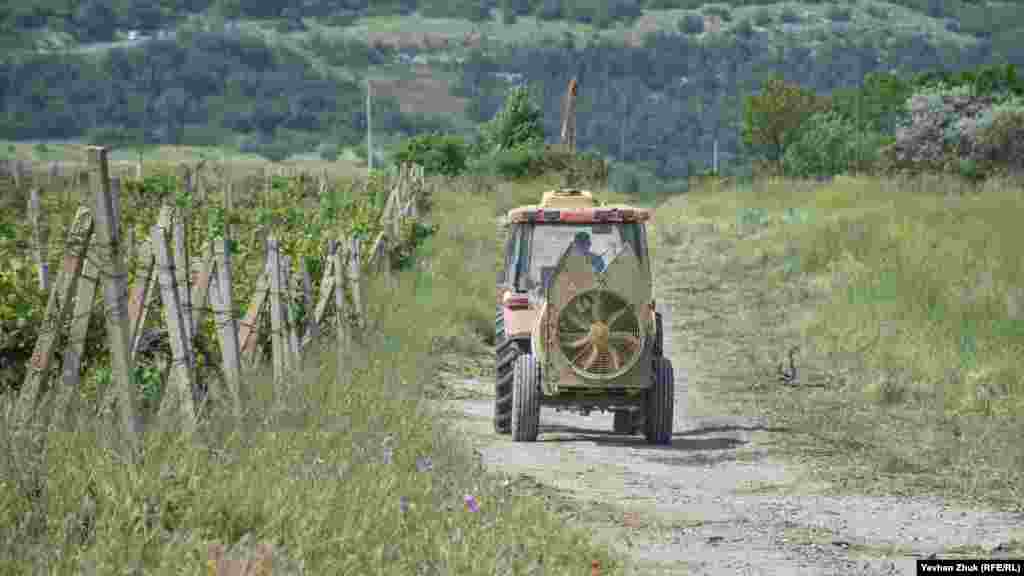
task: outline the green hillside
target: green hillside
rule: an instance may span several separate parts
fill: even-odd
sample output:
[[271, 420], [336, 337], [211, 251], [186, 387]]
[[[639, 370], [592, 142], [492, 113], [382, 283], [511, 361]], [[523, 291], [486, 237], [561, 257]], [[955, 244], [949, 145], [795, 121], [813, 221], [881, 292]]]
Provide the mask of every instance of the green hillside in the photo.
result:
[[1015, 3], [971, 2], [811, 2], [579, 1], [429, 2], [409, 0], [372, 4], [363, 0], [269, 3], [225, 1], [168, 2], [97, 0], [86, 10], [55, 2], [0, 4], [0, 25], [9, 48], [0, 59], [5, 85], [1, 87], [0, 140], [92, 140], [128, 149], [156, 144], [223, 146], [273, 159], [312, 154], [332, 158], [366, 149], [365, 79], [374, 81], [374, 143], [383, 147], [404, 136], [435, 130], [471, 133], [477, 124], [494, 116], [512, 84], [527, 83], [544, 111], [543, 125], [550, 141], [558, 132], [560, 103], [569, 78], [577, 76], [581, 85], [577, 124], [579, 146], [613, 161], [613, 178], [618, 188], [662, 187], [713, 167], [716, 155], [721, 172], [748, 173], [751, 158], [740, 137], [741, 104], [773, 72], [823, 95], [862, 85], [866, 74], [892, 71], [898, 76], [938, 69], [962, 70], [992, 63], [1024, 64], [1024, 51], [1016, 40], [1024, 18]]

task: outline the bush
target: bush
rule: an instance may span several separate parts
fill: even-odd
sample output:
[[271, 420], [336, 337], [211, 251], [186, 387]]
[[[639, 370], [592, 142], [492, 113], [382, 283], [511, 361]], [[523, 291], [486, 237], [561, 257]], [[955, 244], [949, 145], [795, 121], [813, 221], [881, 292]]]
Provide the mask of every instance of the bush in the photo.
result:
[[586, 186], [603, 186], [608, 182], [609, 167], [603, 158], [596, 154], [587, 152], [581, 153], [567, 151], [558, 146], [548, 146], [535, 158], [535, 174], [563, 173], [571, 174], [579, 185]]
[[813, 115], [801, 125], [799, 137], [787, 147], [783, 157], [783, 165], [787, 175], [805, 178], [836, 175], [847, 171], [857, 155], [857, 131], [853, 124], [835, 111], [825, 111]]
[[474, 159], [469, 163], [469, 169], [475, 176], [496, 176], [506, 179], [520, 179], [533, 176], [537, 174], [536, 161], [539, 155], [539, 150], [526, 147], [521, 147], [497, 151]]
[[787, 148], [783, 161], [787, 174], [802, 177], [828, 177], [857, 169], [873, 173], [879, 164], [880, 150], [894, 140], [891, 136], [869, 129], [858, 129], [854, 120], [835, 110], [829, 110], [814, 115], [801, 126], [795, 141]]
[[882, 158], [885, 171], [940, 171], [983, 176], [995, 169], [1011, 167], [1019, 163], [1017, 154], [1021, 149], [1018, 142], [1020, 121], [1024, 116], [1024, 107], [1019, 99], [997, 94], [978, 95], [967, 86], [950, 87], [941, 83], [915, 91], [905, 105], [910, 118], [897, 129], [895, 141], [883, 150]]
[[698, 15], [688, 14], [686, 16], [678, 21], [678, 24], [680, 31], [686, 34], [699, 34], [704, 32], [704, 18]]
[[531, 147], [523, 146], [491, 153], [471, 160], [468, 170], [475, 176], [494, 176], [512, 180], [538, 177], [548, 174], [571, 174], [575, 179], [576, 184], [582, 186], [604, 186], [608, 180], [608, 165], [602, 158], [594, 154], [568, 152], [557, 146]]
[[985, 118], [991, 118], [988, 125], [978, 130], [972, 157], [991, 170], [1005, 169], [1018, 171], [1024, 168], [1024, 104], [1019, 99], [1009, 103], [993, 107], [985, 114]]
[[394, 154], [394, 159], [397, 163], [414, 162], [422, 165], [426, 174], [439, 174], [451, 177], [457, 176], [465, 171], [469, 154], [469, 146], [461, 136], [455, 135], [448, 135], [435, 132], [431, 134], [420, 135], [403, 140], [398, 147]]

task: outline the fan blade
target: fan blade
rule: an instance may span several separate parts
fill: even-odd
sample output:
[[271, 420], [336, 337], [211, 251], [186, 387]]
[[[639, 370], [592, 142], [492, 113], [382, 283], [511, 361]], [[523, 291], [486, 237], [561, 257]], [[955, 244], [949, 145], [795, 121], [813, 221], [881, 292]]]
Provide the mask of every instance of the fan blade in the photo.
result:
[[584, 368], [589, 370], [594, 363], [599, 359], [600, 353], [597, 347], [592, 347], [592, 351], [590, 355], [584, 363]]
[[611, 347], [609, 347], [609, 352], [611, 359], [611, 363], [613, 371], [617, 371], [622, 365], [622, 355], [618, 351]]
[[601, 320], [603, 315], [602, 305], [603, 297], [603, 291], [598, 291], [593, 295], [592, 314], [592, 320], [596, 322]]
[[627, 332], [614, 332], [609, 335], [609, 341], [624, 341], [630, 345], [634, 350], [640, 348], [640, 340], [632, 334]]
[[[576, 365], [580, 365], [580, 361], [587, 353], [588, 349], [584, 348], [580, 353], [575, 356], [572, 361], [572, 364]], [[591, 345], [590, 348], [591, 353], [596, 352], [596, 348]]]
[[622, 308], [611, 315], [606, 323], [609, 328], [626, 312], [629, 310], [629, 306]]
[[564, 313], [564, 317], [568, 323], [572, 324], [576, 328], [582, 330], [586, 330], [588, 327], [588, 323], [577, 316], [574, 311], [568, 311], [568, 310]]
[[578, 348], [590, 342], [591, 340], [589, 333], [585, 335], [578, 339], [568, 343], [566, 345], [574, 349]]

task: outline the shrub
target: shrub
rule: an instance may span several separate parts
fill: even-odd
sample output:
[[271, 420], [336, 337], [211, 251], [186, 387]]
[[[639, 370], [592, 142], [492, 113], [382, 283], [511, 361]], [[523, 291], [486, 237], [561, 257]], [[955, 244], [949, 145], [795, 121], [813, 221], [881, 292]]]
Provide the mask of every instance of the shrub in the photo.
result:
[[846, 172], [857, 156], [857, 134], [854, 125], [837, 112], [829, 110], [812, 115], [801, 125], [799, 137], [786, 149], [783, 158], [783, 165], [787, 175], [807, 178], [821, 176], [831, 176]]
[[536, 159], [535, 173], [539, 174], [556, 173], [571, 173], [579, 185], [603, 186], [608, 182], [609, 167], [603, 158], [597, 154], [586, 152], [581, 153], [567, 151], [558, 146], [547, 146]]
[[686, 34], [699, 34], [704, 32], [704, 18], [699, 15], [691, 14], [687, 14], [686, 16], [678, 21], [678, 24], [680, 31]]
[[988, 125], [982, 127], [976, 131], [973, 153], [973, 158], [992, 170], [997, 170], [1001, 168], [1017, 171], [1024, 167], [1024, 101], [1015, 100], [1006, 104], [995, 106], [986, 112], [985, 116]]
[[1006, 95], [992, 94], [978, 95], [967, 86], [950, 87], [942, 82], [922, 88], [913, 93], [905, 105], [910, 118], [897, 128], [895, 141], [883, 151], [883, 163], [886, 171], [942, 171], [982, 176], [999, 166], [1013, 166], [1015, 150], [1021, 150], [1015, 142], [1016, 136], [1015, 119], [1024, 111], [1018, 99], [1007, 99]]
[[394, 154], [394, 160], [399, 163], [406, 162], [414, 162], [422, 165], [426, 174], [440, 174], [451, 177], [459, 175], [466, 169], [469, 152], [469, 146], [461, 136], [455, 135], [448, 135], [435, 132], [430, 134], [419, 135], [403, 140], [398, 147]]

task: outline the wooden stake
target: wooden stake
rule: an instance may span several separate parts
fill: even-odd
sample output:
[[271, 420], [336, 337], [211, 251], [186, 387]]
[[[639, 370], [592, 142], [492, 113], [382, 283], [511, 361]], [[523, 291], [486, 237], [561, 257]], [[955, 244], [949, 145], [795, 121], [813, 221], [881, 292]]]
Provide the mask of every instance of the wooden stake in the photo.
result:
[[313, 321], [316, 326], [321, 326], [332, 294], [338, 287], [337, 278], [339, 271], [343, 279], [344, 272], [344, 268], [337, 268], [336, 257], [338, 250], [338, 242], [332, 239], [329, 246], [325, 269], [321, 282], [317, 303], [313, 313]]
[[[302, 288], [304, 301], [304, 305], [306, 312], [306, 324], [302, 336], [303, 343], [309, 340], [316, 340], [319, 336], [319, 331], [314, 312], [314, 304], [312, 292], [313, 285], [307, 259], [300, 259]], [[304, 346], [300, 344], [300, 350]]]
[[263, 272], [258, 279], [255, 291], [246, 314], [239, 327], [239, 337], [244, 361], [248, 366], [254, 363], [258, 340], [258, 331], [260, 315], [269, 294], [270, 284], [270, 261], [268, 252], [268, 257], [265, 263]]
[[50, 293], [43, 320], [32, 356], [28, 364], [26, 378], [20, 391], [19, 406], [19, 422], [23, 425], [31, 422], [34, 417], [38, 403], [43, 394], [47, 393], [49, 372], [61, 327], [66, 323], [70, 311], [71, 299], [82, 271], [83, 259], [88, 249], [93, 229], [92, 215], [88, 209], [80, 208], [76, 215], [67, 249], [64, 265], [58, 274], [56, 289]]
[[50, 289], [49, 274], [49, 267], [47, 257], [48, 235], [48, 227], [41, 209], [40, 192], [39, 187], [33, 187], [30, 192], [29, 215], [33, 231], [33, 254], [36, 261], [39, 289], [48, 293]]
[[81, 275], [77, 284], [77, 291], [69, 338], [66, 346], [62, 364], [64, 389], [58, 397], [55, 409], [58, 421], [62, 420], [67, 414], [68, 401], [78, 393], [81, 375], [81, 365], [99, 281], [99, 271], [93, 259], [93, 253], [86, 252]]
[[[193, 330], [195, 322], [190, 289], [190, 261], [187, 240], [187, 230], [185, 223], [187, 216], [184, 210], [179, 209], [174, 211], [173, 224], [174, 261], [177, 265], [176, 272], [176, 284], [185, 320], [186, 339], [190, 349], [195, 341]], [[189, 353], [188, 358], [190, 366], [194, 366], [194, 356]]]
[[160, 279], [161, 295], [164, 305], [165, 317], [172, 350], [173, 384], [167, 387], [168, 392], [161, 401], [160, 412], [166, 414], [176, 409], [182, 417], [186, 431], [191, 431], [195, 423], [195, 407], [193, 395], [194, 384], [187, 337], [186, 321], [179, 300], [180, 291], [176, 285], [175, 265], [167, 239], [167, 230], [158, 224], [152, 228], [152, 241], [155, 249]]
[[345, 276], [347, 272], [344, 263], [341, 250], [334, 250], [330, 256], [332, 264], [335, 307], [335, 322], [337, 334], [337, 360], [338, 364], [337, 371], [337, 383], [345, 382], [345, 374], [344, 370], [347, 363], [348, 354], [351, 350], [351, 337], [352, 329], [350, 325], [349, 309], [345, 301]]
[[284, 288], [284, 296], [286, 296], [284, 309], [285, 315], [285, 324], [287, 333], [288, 359], [288, 369], [296, 369], [299, 365], [299, 351], [297, 329], [297, 323], [292, 304], [292, 297], [295, 293], [294, 286], [292, 279], [292, 259], [288, 256], [283, 257], [282, 280], [282, 284]]
[[273, 360], [273, 366], [275, 386], [280, 386], [284, 384], [286, 375], [286, 362], [287, 348], [284, 321], [281, 268], [281, 260], [276, 237], [270, 237], [268, 241], [269, 248], [268, 252], [270, 284], [271, 316]]
[[348, 271], [349, 278], [347, 283], [351, 293], [352, 307], [352, 312], [355, 316], [355, 326], [360, 330], [364, 327], [363, 318], [365, 313], [364, 304], [362, 299], [363, 287], [363, 281], [361, 273], [361, 249], [359, 238], [356, 236], [350, 237]]
[[88, 147], [92, 187], [96, 203], [96, 219], [99, 268], [105, 274], [104, 295], [107, 329], [113, 376], [113, 383], [118, 393], [118, 402], [123, 430], [126, 439], [132, 447], [136, 446], [138, 431], [136, 392], [132, 378], [133, 364], [130, 352], [130, 339], [127, 309], [127, 274], [121, 252], [118, 223], [114, 218], [114, 204], [109, 177], [109, 168], [106, 147]]
[[207, 256], [201, 260], [193, 259], [195, 265], [196, 277], [192, 284], [191, 298], [193, 310], [192, 319], [191, 334], [197, 334], [204, 314], [211, 300], [211, 284], [214, 277], [217, 259], [214, 246], [210, 246]]
[[239, 419], [242, 414], [242, 408], [240, 388], [240, 381], [241, 363], [237, 324], [234, 314], [234, 309], [231, 289], [232, 283], [230, 249], [227, 239], [222, 237], [216, 239], [214, 244], [217, 262], [217, 283], [219, 288], [216, 300], [216, 317], [220, 336], [223, 370], [229, 393], [233, 402], [234, 416]]
[[144, 256], [141, 273], [137, 276], [135, 285], [132, 289], [129, 304], [129, 321], [131, 340], [131, 354], [134, 359], [142, 335], [148, 313], [149, 298], [156, 286], [157, 278], [155, 269], [156, 263], [155, 256], [151, 245]]

